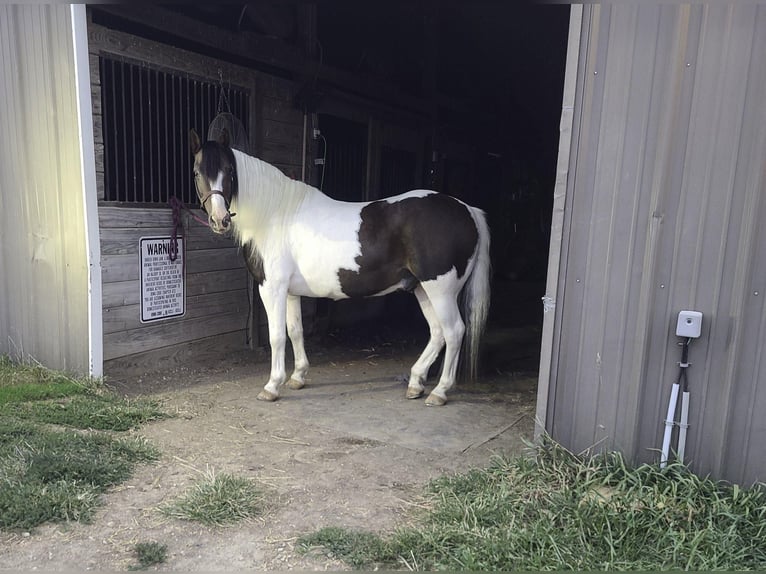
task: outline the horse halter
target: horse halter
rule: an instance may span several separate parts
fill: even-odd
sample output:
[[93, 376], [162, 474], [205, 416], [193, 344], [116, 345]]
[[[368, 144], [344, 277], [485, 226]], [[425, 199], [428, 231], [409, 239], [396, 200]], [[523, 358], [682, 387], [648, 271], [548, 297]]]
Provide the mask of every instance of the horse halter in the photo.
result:
[[[206, 193], [200, 193], [199, 184], [196, 176], [194, 179], [196, 191], [202, 208], [207, 213], [206, 203], [213, 195], [220, 195], [224, 201], [228, 213], [230, 206], [230, 198], [227, 198], [226, 195], [222, 189], [211, 189]], [[231, 185], [235, 185], [235, 171], [232, 169], [228, 176], [231, 181]], [[229, 213], [229, 217], [233, 217], [237, 213]], [[229, 195], [231, 196], [231, 191]]]

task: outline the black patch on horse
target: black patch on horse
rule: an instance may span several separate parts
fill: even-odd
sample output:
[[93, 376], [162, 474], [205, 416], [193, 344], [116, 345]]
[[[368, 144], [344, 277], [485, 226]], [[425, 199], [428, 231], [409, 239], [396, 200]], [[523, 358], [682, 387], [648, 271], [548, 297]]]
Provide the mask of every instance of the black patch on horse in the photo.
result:
[[256, 282], [259, 286], [263, 284], [265, 280], [265, 273], [263, 259], [257, 248], [252, 241], [243, 245], [244, 258], [248, 269]]
[[478, 229], [467, 207], [452, 197], [441, 194], [431, 194], [426, 196], [409, 198], [392, 203], [382, 200], [371, 203], [361, 210], [361, 223], [358, 235], [362, 253], [354, 259], [359, 266], [358, 272], [342, 268], [338, 273], [342, 291], [349, 297], [370, 296], [397, 284], [403, 289], [411, 291], [421, 282], [435, 279], [455, 268], [459, 277], [463, 277], [478, 240]]

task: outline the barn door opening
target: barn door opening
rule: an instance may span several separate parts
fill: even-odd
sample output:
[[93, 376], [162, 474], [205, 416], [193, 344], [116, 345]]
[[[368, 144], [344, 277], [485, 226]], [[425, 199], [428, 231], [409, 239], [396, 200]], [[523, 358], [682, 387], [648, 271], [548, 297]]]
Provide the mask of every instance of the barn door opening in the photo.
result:
[[320, 166], [320, 187], [324, 193], [335, 199], [346, 201], [362, 201], [367, 197], [366, 188], [366, 173], [368, 157], [368, 128], [366, 124], [326, 114], [320, 114], [318, 119], [324, 146], [320, 151], [325, 163]]

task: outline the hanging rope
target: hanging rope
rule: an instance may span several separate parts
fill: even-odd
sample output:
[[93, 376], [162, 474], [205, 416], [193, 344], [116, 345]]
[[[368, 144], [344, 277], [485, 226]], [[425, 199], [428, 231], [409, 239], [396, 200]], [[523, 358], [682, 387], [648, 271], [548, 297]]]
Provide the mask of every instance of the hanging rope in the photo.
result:
[[223, 112], [225, 103], [226, 111], [227, 113], [231, 113], [228, 97], [227, 91], [224, 87], [222, 69], [220, 68], [218, 69], [219, 79], [219, 95], [217, 105], [217, 115]]
[[194, 220], [204, 226], [209, 227], [209, 223], [199, 217], [179, 199], [175, 196], [171, 196], [168, 201], [172, 211], [173, 229], [172, 227], [171, 242], [169, 248], [169, 259], [174, 262], [178, 256], [178, 230], [182, 230], [181, 236], [183, 237], [183, 221], [181, 215], [181, 210], [186, 210]]
[[175, 262], [178, 256], [178, 243], [177, 239], [179, 227], [182, 227], [182, 223], [179, 209], [177, 204], [181, 202], [173, 195], [169, 200], [172, 210], [173, 227], [171, 237], [171, 241], [169, 247], [169, 257], [170, 261]]

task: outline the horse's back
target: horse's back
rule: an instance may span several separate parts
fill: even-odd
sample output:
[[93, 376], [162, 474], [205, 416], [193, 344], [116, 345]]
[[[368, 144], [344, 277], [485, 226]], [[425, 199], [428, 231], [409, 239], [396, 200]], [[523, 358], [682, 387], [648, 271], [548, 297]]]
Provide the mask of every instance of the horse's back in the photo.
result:
[[357, 268], [339, 271], [343, 291], [351, 296], [366, 296], [378, 293], [398, 285], [402, 288], [410, 288], [420, 282], [433, 280], [456, 269], [458, 279], [464, 276], [476, 248], [478, 237], [478, 229], [467, 205], [456, 199], [443, 194], [422, 190], [415, 191], [371, 202], [360, 209], [361, 222], [358, 233], [361, 254], [356, 258]]

